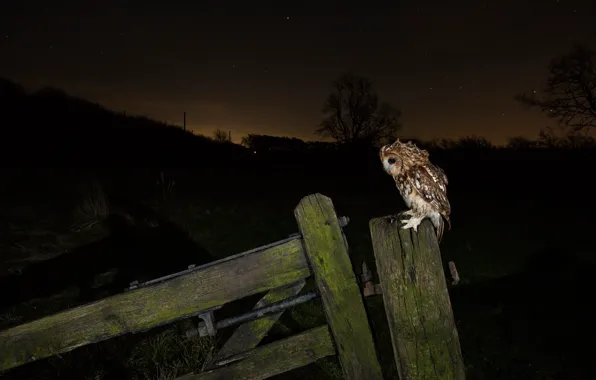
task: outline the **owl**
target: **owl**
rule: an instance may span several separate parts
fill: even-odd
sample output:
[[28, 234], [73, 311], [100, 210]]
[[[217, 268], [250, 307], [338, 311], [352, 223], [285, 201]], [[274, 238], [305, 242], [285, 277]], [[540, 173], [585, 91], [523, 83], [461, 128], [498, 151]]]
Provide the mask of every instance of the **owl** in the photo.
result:
[[447, 177], [443, 170], [430, 162], [428, 152], [419, 148], [411, 142], [403, 143], [398, 140], [392, 144], [383, 146], [380, 150], [380, 158], [385, 171], [392, 176], [401, 195], [409, 209], [409, 210], [402, 214], [411, 218], [402, 220], [403, 229], [413, 228], [415, 232], [424, 218], [428, 217], [436, 228], [437, 238], [440, 243], [444, 230], [444, 224], [443, 217], [451, 229], [450, 219], [451, 207], [446, 195]]

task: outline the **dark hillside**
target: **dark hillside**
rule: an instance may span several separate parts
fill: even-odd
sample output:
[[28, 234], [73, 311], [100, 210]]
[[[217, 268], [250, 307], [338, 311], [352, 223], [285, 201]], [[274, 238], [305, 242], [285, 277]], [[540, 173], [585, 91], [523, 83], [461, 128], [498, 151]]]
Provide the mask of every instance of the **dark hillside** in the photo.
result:
[[3, 163], [13, 167], [51, 167], [56, 166], [75, 167], [166, 167], [171, 166], [194, 167], [217, 167], [229, 161], [241, 166], [249, 156], [246, 149], [234, 144], [221, 144], [202, 136], [183, 131], [181, 128], [151, 120], [140, 116], [131, 116], [111, 111], [97, 104], [70, 96], [61, 90], [46, 88], [33, 93], [26, 93], [18, 85], [6, 80], [0, 80], [0, 103], [2, 107], [0, 134]]

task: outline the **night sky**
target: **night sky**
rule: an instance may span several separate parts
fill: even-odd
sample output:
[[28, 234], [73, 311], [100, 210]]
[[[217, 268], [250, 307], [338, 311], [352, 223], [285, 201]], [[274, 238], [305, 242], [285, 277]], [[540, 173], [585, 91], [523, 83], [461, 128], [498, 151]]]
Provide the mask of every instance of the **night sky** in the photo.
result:
[[540, 128], [552, 122], [536, 110], [524, 110], [513, 98], [516, 93], [539, 87], [545, 82], [549, 61], [556, 55], [568, 52], [575, 43], [595, 43], [596, 0], [496, 1], [458, 1], [430, 0], [349, 2], [345, 1], [149, 1], [70, 1], [7, 0], [0, 2], [0, 75], [18, 81], [30, 89], [51, 85], [110, 107], [182, 125], [183, 111], [188, 113], [188, 127], [210, 136], [215, 127], [231, 131], [235, 142], [249, 132], [319, 139], [312, 133], [321, 119], [320, 111], [334, 79], [347, 70], [370, 78], [382, 99], [403, 110], [403, 136], [426, 139], [480, 135], [502, 144], [507, 136], [520, 135], [535, 138]]

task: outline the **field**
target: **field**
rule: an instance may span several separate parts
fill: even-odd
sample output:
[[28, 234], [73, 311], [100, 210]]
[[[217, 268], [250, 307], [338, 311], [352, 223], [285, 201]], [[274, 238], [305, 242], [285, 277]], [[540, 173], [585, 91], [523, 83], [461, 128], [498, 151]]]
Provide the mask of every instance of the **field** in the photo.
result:
[[[396, 213], [405, 207], [390, 177], [383, 173], [374, 149], [349, 152], [253, 152], [171, 129], [152, 129], [144, 135], [137, 126], [131, 130], [110, 130], [89, 140], [67, 128], [51, 143], [38, 141], [24, 152], [10, 146], [2, 153], [20, 158], [16, 165], [27, 169], [4, 169], [0, 209], [0, 329], [119, 292], [135, 280], [143, 281], [279, 240], [298, 231], [292, 211], [302, 197], [317, 192], [332, 198], [339, 216], [348, 216], [351, 222], [345, 228], [352, 261], [357, 274], [364, 259], [374, 269], [368, 223], [371, 218]], [[594, 150], [486, 148], [460, 147], [431, 150], [431, 159], [445, 170], [450, 179], [448, 192], [452, 207], [452, 229], [446, 232], [441, 245], [444, 263], [456, 261], [462, 281], [449, 289], [469, 379], [586, 379], [596, 377], [593, 340], [596, 330], [592, 317], [594, 290], [591, 280], [595, 265], [590, 175], [596, 159]], [[26, 365], [3, 374], [2, 379], [171, 379], [201, 368], [207, 358], [230, 331], [224, 330], [215, 342], [207, 338], [186, 340], [182, 335], [185, 321], [138, 334], [132, 334], [74, 350], [70, 353]], [[316, 301], [287, 310], [266, 341], [290, 335], [324, 323], [323, 311]], [[380, 296], [365, 299], [386, 379], [397, 379]], [[283, 379], [341, 379], [337, 361], [329, 359], [276, 378]], [[253, 299], [231, 305], [222, 315], [247, 311]], [[35, 148], [47, 155], [35, 164], [32, 154]], [[138, 149], [132, 139], [148, 139]], [[14, 137], [26, 143], [25, 134]]]

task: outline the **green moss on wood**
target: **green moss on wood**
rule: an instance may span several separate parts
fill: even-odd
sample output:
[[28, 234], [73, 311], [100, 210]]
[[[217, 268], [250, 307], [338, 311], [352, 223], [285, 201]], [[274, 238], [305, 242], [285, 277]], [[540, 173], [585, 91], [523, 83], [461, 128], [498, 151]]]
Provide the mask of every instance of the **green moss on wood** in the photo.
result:
[[296, 239], [259, 251], [213, 265], [155, 285], [120, 294], [100, 301], [78, 307], [0, 332], [0, 371], [43, 358], [72, 350], [78, 347], [107, 339], [130, 332], [148, 329], [155, 326], [193, 315], [211, 308], [251, 295], [296, 282], [310, 275], [300, 240]]
[[390, 223], [387, 217], [370, 220], [370, 227], [379, 278], [383, 291], [383, 298], [391, 335], [395, 358], [401, 380], [451, 379], [456, 380], [465, 380], [464, 365], [443, 269], [441, 255], [433, 227], [428, 220], [424, 220], [418, 229], [418, 233], [400, 228], [400, 223]]
[[295, 214], [316, 284], [320, 292], [324, 310], [335, 342], [345, 379], [372, 380], [382, 379], [382, 375], [357, 279], [348, 256], [348, 249], [333, 206], [331, 199], [320, 194], [315, 194], [303, 198], [295, 210]]

